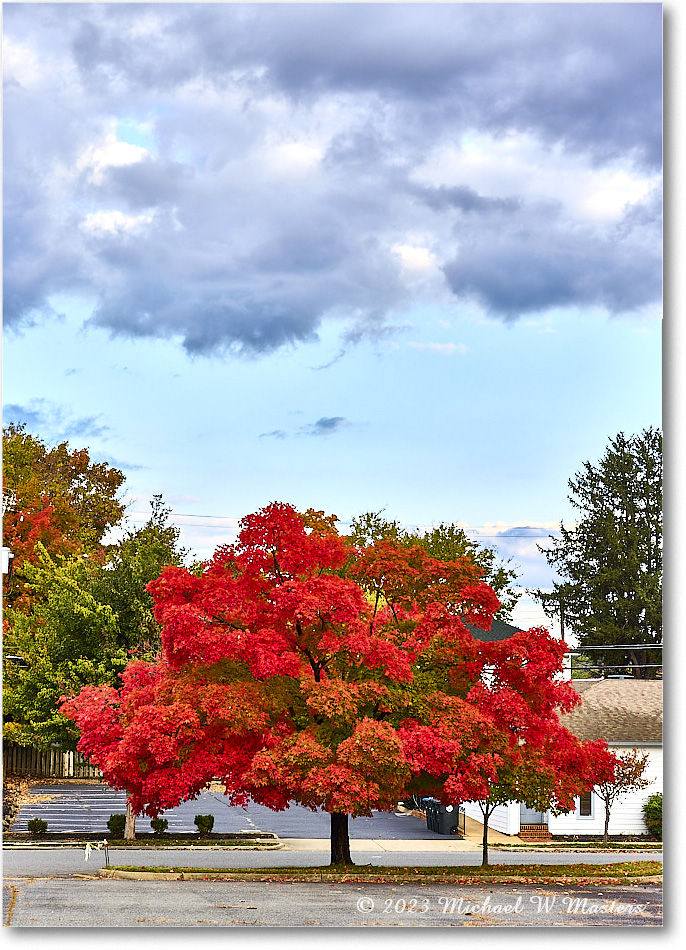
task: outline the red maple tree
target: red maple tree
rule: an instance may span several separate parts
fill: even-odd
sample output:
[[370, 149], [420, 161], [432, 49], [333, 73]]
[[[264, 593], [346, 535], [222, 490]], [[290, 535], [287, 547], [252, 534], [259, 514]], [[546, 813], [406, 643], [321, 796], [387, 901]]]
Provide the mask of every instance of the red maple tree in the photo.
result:
[[518, 748], [537, 749], [536, 765], [563, 806], [565, 789], [588, 788], [590, 757], [567, 732], [563, 745], [554, 707], [569, 708], [577, 699], [571, 688], [553, 680], [562, 652], [543, 630], [518, 641], [515, 652], [473, 639], [464, 623], [488, 629], [500, 603], [471, 560], [439, 561], [420, 548], [405, 548], [387, 540], [357, 549], [336, 533], [334, 518], [276, 503], [242, 520], [237, 544], [220, 547], [199, 575], [170, 566], [150, 586], [162, 632], [162, 654], [157, 664], [131, 663], [123, 675], [122, 688], [89, 687], [60, 707], [81, 728], [80, 750], [100, 767], [110, 785], [127, 790], [132, 810], [153, 816], [198, 794], [211, 778], [220, 778], [233, 805], [256, 801], [278, 811], [292, 802], [331, 813], [331, 864], [351, 864], [347, 818], [394, 808], [400, 798], [414, 791], [436, 790], [445, 801], [476, 797], [498, 775], [499, 762], [519, 756]]

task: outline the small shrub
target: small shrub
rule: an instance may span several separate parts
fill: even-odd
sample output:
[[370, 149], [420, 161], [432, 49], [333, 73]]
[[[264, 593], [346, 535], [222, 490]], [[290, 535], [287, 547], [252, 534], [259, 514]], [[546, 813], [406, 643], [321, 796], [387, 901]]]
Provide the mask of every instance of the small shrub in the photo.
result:
[[212, 830], [214, 823], [214, 815], [196, 815], [194, 819], [195, 824], [198, 829], [200, 836], [208, 835]]
[[29, 820], [27, 826], [29, 832], [33, 835], [42, 835], [47, 832], [48, 824], [44, 819], [34, 818]]
[[107, 826], [110, 832], [115, 839], [123, 839], [125, 830], [126, 820], [126, 814], [111, 814], [107, 824]]
[[167, 830], [168, 826], [168, 820], [163, 818], [152, 818], [150, 822], [153, 832], [157, 835], [161, 835]]
[[646, 825], [651, 835], [659, 840], [662, 840], [662, 793], [657, 793], [648, 797], [643, 806], [643, 814]]

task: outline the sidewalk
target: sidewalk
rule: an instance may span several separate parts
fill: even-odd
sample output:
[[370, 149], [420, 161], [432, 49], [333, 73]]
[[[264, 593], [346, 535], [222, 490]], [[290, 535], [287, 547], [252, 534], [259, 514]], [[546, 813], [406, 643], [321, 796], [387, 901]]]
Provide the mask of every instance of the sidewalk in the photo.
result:
[[[477, 841], [480, 848], [483, 838], [483, 824], [469, 817], [465, 817], [465, 825], [466, 839]], [[501, 843], [526, 845], [526, 842], [517, 835], [506, 835], [489, 828], [488, 833], [488, 843], [495, 845]]]
[[[461, 839], [446, 836], [445, 840], [405, 840], [383, 839], [350, 839], [350, 853], [361, 852], [405, 853], [444, 853], [481, 851], [481, 844], [470, 838]], [[284, 851], [294, 851], [329, 852], [331, 847], [329, 839], [287, 838], [279, 838]]]
[[[441, 840], [350, 839], [350, 852], [374, 851], [395, 853], [402, 852], [423, 852], [427, 853], [456, 852], [473, 852], [482, 850], [483, 824], [469, 817], [465, 817], [465, 838], [446, 836]], [[285, 851], [328, 851], [330, 847], [330, 839], [292, 838], [279, 837]], [[488, 844], [495, 846], [501, 843], [525, 845], [524, 841], [517, 836], [508, 836], [489, 828], [488, 835]]]

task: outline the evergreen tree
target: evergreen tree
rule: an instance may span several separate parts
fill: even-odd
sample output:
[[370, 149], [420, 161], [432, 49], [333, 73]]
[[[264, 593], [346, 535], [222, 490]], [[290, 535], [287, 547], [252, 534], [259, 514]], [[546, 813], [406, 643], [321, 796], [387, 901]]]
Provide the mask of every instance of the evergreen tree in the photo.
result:
[[534, 593], [549, 615], [561, 615], [578, 639], [580, 649], [589, 648], [588, 655], [595, 672], [612, 674], [631, 673], [637, 678], [655, 678], [662, 660], [661, 651], [649, 646], [662, 643], [662, 433], [652, 427], [630, 438], [621, 433], [612, 441], [598, 465], [585, 462], [582, 471], [569, 480], [569, 499], [580, 515], [574, 527], [561, 526], [561, 538], [551, 538], [552, 547], [540, 549], [561, 578], [552, 591], [539, 590]]

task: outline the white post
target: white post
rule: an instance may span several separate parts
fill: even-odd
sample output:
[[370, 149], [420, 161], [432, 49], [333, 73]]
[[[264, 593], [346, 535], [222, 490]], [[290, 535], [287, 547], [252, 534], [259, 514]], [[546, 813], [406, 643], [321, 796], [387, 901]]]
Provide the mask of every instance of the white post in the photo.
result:
[[2, 548], [2, 574], [10, 574], [11, 562], [14, 556], [10, 549], [4, 546]]

